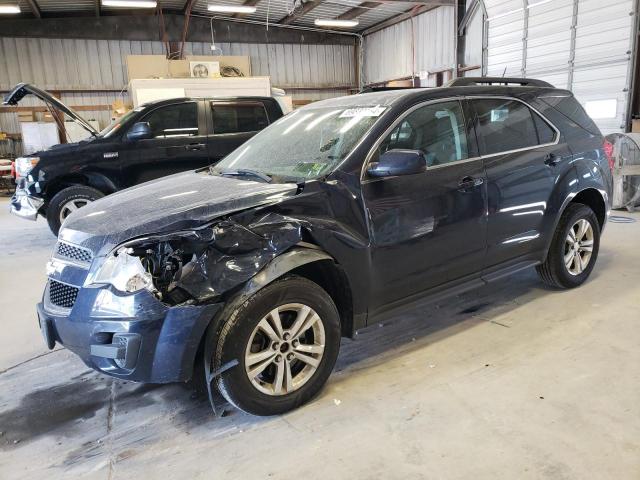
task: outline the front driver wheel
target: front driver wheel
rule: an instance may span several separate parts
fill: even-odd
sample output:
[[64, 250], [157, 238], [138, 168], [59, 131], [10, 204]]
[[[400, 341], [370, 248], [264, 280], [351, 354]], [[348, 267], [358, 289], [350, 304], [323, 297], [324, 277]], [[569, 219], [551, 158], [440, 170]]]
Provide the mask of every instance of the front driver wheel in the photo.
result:
[[550, 286], [558, 288], [574, 288], [584, 283], [589, 276], [595, 265], [599, 249], [600, 237], [600, 225], [594, 213], [588, 206], [576, 203], [569, 205], [561, 217], [555, 233], [545, 262], [536, 268], [543, 281]]
[[229, 403], [250, 414], [267, 416], [283, 413], [303, 405], [317, 394], [326, 382], [334, 366], [338, 354], [341, 335], [339, 315], [335, 305], [326, 291], [314, 282], [298, 276], [288, 276], [269, 285], [258, 292], [234, 311], [224, 325], [218, 338], [213, 360], [214, 369], [238, 359], [239, 365], [223, 373], [217, 379], [217, 387]]
[[98, 190], [91, 187], [76, 185], [64, 189], [57, 193], [52, 199], [47, 208], [47, 221], [53, 234], [57, 236], [60, 228], [65, 219], [74, 211], [104, 196], [104, 194]]

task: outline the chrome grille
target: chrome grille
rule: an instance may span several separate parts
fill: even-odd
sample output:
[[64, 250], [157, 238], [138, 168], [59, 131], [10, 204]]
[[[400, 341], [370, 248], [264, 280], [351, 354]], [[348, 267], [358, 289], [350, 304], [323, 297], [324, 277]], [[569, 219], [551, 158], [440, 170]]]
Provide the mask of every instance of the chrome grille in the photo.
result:
[[72, 308], [76, 300], [79, 290], [79, 288], [64, 284], [53, 280], [49, 280], [49, 302], [53, 305], [64, 308]]
[[79, 247], [63, 242], [58, 242], [56, 246], [56, 256], [63, 258], [71, 259], [71, 260], [82, 263], [90, 263], [92, 259], [92, 252], [86, 249]]

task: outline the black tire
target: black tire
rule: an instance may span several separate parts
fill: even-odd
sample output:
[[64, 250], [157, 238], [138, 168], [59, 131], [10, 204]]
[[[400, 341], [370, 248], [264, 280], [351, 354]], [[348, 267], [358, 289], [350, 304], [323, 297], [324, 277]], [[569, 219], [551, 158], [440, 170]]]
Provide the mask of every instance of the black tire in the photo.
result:
[[[555, 232], [545, 262], [535, 268], [543, 281], [548, 285], [555, 288], [566, 289], [578, 287], [586, 281], [594, 267], [598, 256], [600, 237], [600, 226], [594, 211], [584, 204], [577, 203], [569, 205], [563, 213]], [[589, 262], [584, 270], [579, 275], [572, 275], [564, 262], [565, 250], [565, 242], [571, 228], [582, 218], [590, 224], [593, 231], [593, 248]]]
[[[285, 413], [306, 403], [318, 393], [326, 382], [332, 371], [339, 352], [341, 334], [339, 314], [334, 303], [325, 290], [315, 283], [302, 277], [291, 275], [275, 281], [259, 291], [233, 311], [222, 327], [217, 339], [212, 361], [214, 370], [234, 360], [238, 360], [239, 364], [223, 373], [216, 380], [216, 387], [228, 402], [241, 410], [254, 415], [267, 416]], [[282, 395], [271, 395], [260, 391], [252, 383], [245, 369], [245, 353], [252, 334], [261, 320], [276, 307], [296, 303], [311, 307], [319, 316], [324, 327], [325, 341], [324, 352], [315, 371], [306, 382], [296, 390]]]
[[46, 215], [48, 224], [53, 234], [57, 236], [61, 226], [60, 213], [64, 205], [73, 200], [87, 200], [91, 202], [97, 200], [105, 195], [98, 190], [87, 186], [77, 185], [63, 189], [54, 196], [47, 207]]

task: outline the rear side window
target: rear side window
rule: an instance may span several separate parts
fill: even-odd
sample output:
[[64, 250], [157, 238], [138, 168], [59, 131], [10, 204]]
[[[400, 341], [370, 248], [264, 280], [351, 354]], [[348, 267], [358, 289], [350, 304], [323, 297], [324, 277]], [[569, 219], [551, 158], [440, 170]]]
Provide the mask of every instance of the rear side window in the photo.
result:
[[533, 117], [529, 108], [525, 105], [517, 101], [504, 99], [473, 100], [478, 120], [478, 136], [482, 149], [482, 153], [486, 155], [534, 146], [538, 144], [538, 137]]
[[211, 109], [212, 113], [214, 134], [225, 134], [232, 133], [253, 132], [261, 130], [267, 127], [269, 123], [266, 111], [264, 105], [259, 102], [211, 102]]
[[198, 135], [198, 114], [197, 103], [193, 102], [169, 105], [158, 108], [153, 111], [141, 120], [149, 123], [153, 134], [154, 138], [193, 136]]
[[432, 104], [420, 107], [405, 117], [383, 141], [380, 147], [380, 154], [392, 149], [401, 149], [418, 150], [424, 153], [429, 166], [440, 165], [462, 160], [468, 159], [468, 151], [463, 112], [459, 101]]
[[549, 125], [547, 122], [542, 119], [539, 115], [532, 111], [532, 115], [535, 123], [539, 141], [540, 144], [546, 144], [551, 143], [555, 140], [556, 133]]

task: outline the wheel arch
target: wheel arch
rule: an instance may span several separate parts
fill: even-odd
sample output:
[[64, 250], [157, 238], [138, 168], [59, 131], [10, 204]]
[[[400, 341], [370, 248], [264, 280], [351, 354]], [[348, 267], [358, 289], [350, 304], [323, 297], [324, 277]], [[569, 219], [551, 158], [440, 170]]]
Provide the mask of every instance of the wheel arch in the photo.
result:
[[66, 188], [77, 185], [92, 187], [106, 195], [113, 193], [118, 190], [117, 186], [115, 184], [110, 178], [103, 174], [94, 172], [84, 172], [86, 173], [78, 174], [66, 175], [56, 178], [48, 185], [46, 190], [49, 201], [59, 192]]
[[[352, 337], [356, 327], [354, 320], [351, 285], [345, 272], [332, 256], [318, 248], [313, 248], [297, 246], [276, 257], [259, 272], [245, 283], [240, 290], [235, 292], [226, 300], [224, 305], [210, 321], [201, 339], [199, 347], [194, 359], [194, 369], [203, 354], [205, 359], [211, 358], [214, 346], [214, 339], [222, 326], [223, 321], [235, 308], [261, 289], [287, 274], [297, 274], [319, 284], [334, 300], [340, 316], [342, 335]], [[211, 375], [209, 362], [204, 362], [207, 378]]]

